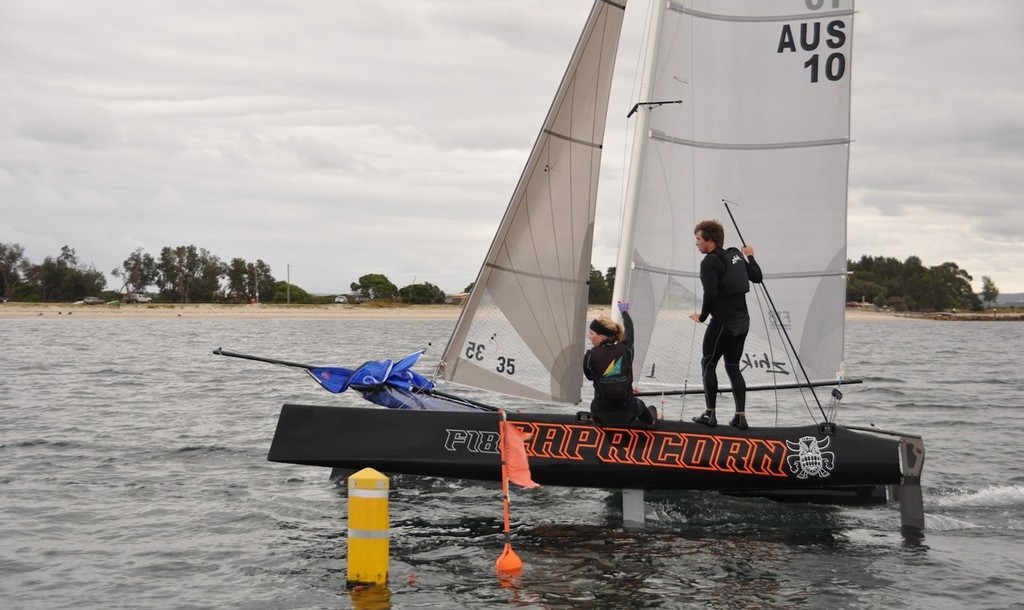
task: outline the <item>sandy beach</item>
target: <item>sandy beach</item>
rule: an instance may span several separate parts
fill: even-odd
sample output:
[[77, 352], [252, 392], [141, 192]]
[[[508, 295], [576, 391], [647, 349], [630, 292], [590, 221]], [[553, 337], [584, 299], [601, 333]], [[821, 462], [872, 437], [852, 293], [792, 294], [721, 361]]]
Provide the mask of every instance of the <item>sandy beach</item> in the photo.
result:
[[[324, 319], [457, 319], [460, 309], [458, 305], [412, 305], [385, 307], [368, 305], [324, 304], [320, 305], [252, 304], [229, 305], [225, 304], [177, 304], [87, 305], [67, 303], [23, 303], [9, 302], [0, 304], [0, 318], [54, 317], [67, 317], [83, 319], [176, 318], [208, 319], [213, 318], [249, 318], [256, 319], [295, 318]], [[889, 313], [855, 309], [846, 309], [846, 320], [897, 320], [914, 319]], [[593, 306], [588, 309], [588, 317], [592, 318], [609, 311], [606, 307]]]

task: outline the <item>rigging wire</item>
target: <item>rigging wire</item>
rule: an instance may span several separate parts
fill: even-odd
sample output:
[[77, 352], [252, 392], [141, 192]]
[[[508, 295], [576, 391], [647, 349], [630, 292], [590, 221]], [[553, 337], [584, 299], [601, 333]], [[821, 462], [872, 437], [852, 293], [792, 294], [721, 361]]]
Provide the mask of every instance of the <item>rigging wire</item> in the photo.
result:
[[[755, 285], [754, 295], [757, 302], [765, 337], [768, 339], [767, 344], [770, 358], [774, 359], [774, 345], [771, 340], [770, 327], [765, 317], [765, 306], [762, 300], [759, 292]], [[778, 391], [774, 389], [773, 393], [775, 409], [775, 425], [778, 426], [779, 421], [780, 405]], [[773, 382], [776, 382], [774, 369], [772, 372]]]
[[[684, 392], [681, 398], [681, 402], [679, 419], [684, 421], [686, 402], [686, 391], [694, 362], [693, 357], [688, 357], [684, 380]], [[691, 279], [690, 289], [693, 299], [691, 311], [700, 311], [702, 305], [697, 296], [697, 288], [700, 281], [699, 275], [694, 275]], [[692, 355], [697, 345], [697, 337], [700, 324], [694, 323], [692, 327], [690, 348], [688, 353]], [[694, 57], [694, 25], [691, 19], [689, 40], [691, 64], [689, 74], [693, 74], [692, 58]], [[700, 269], [696, 250], [691, 244], [690, 250], [691, 262], [690, 269]], [[696, 118], [691, 106], [689, 114], [689, 129], [690, 135], [696, 133]], [[697, 176], [697, 155], [690, 155], [690, 176]], [[697, 188], [696, 180], [690, 180], [690, 194], [691, 202], [696, 202]], [[676, 79], [683, 83], [689, 85], [690, 100], [697, 98], [692, 90], [696, 85], [697, 80], [687, 81]], [[691, 205], [690, 227], [696, 227], [696, 205]], [[703, 369], [701, 372], [701, 388], [704, 389]], [[700, 361], [703, 365], [703, 345], [700, 346], [702, 356]], [[704, 394], [705, 408], [707, 407], [706, 390]], [[667, 188], [665, 192], [670, 192]]]
[[[764, 319], [765, 309], [765, 304], [762, 300], [763, 286], [755, 286], [754, 294], [757, 299], [759, 309], [765, 329], [765, 336], [768, 340], [769, 357], [773, 362], [775, 357], [774, 350], [774, 344], [771, 340], [770, 324]], [[792, 361], [796, 361], [797, 357], [791, 352], [786, 344], [784, 336], [780, 329], [783, 322], [776, 315], [775, 320], [776, 326], [775, 335], [777, 335], [782, 343], [782, 348], [784, 355]], [[797, 379], [796, 388], [800, 394], [801, 399], [808, 413], [812, 419], [816, 421], [810, 403], [805, 394], [803, 386], [799, 384], [799, 379]], [[773, 391], [775, 403], [775, 425], [779, 424], [780, 407], [778, 390], [776, 387]], [[776, 380], [777, 373], [772, 371], [773, 380]]]
[[[814, 389], [810, 378], [806, 371], [794, 345], [784, 325], [781, 324], [781, 318], [766, 286], [762, 283], [761, 288], [776, 318], [779, 322], [778, 326], [785, 338], [788, 345], [792, 350], [792, 354], [796, 363], [799, 365], [800, 370], [808, 384], [808, 387], [825, 421], [829, 421], [828, 418]], [[723, 204], [743, 245], [747, 245], [729, 206], [729, 201], [722, 199]]]

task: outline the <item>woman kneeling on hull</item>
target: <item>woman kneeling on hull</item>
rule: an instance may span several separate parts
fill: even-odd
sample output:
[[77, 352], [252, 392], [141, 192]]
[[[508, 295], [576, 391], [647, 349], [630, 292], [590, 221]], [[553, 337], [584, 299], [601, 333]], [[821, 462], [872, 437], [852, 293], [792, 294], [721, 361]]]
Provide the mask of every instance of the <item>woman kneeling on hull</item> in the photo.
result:
[[655, 424], [656, 408], [646, 406], [633, 393], [633, 375], [632, 371], [633, 349], [633, 324], [628, 311], [628, 303], [619, 302], [618, 306], [623, 318], [623, 325], [618, 324], [606, 316], [601, 316], [590, 323], [589, 337], [593, 347], [586, 352], [583, 365], [585, 376], [593, 382], [595, 395], [590, 407], [591, 412], [598, 423], [608, 425], [624, 425], [636, 420], [651, 427]]

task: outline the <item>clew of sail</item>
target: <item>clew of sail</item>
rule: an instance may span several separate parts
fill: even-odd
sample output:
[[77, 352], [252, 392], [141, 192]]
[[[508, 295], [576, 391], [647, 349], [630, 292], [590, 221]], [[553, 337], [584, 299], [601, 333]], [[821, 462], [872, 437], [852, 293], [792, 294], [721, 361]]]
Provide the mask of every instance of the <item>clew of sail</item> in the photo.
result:
[[438, 377], [456, 383], [524, 398], [574, 403], [580, 399], [590, 261], [600, 161], [612, 75], [626, 2], [597, 1], [593, 8], [507, 210], [439, 364]]
[[656, 33], [649, 48], [641, 101], [682, 99], [682, 103], [639, 109], [632, 158], [615, 292], [616, 298], [630, 301], [638, 339], [634, 369], [644, 385], [700, 388], [700, 359], [703, 328], [687, 317], [700, 309], [702, 294], [699, 278], [700, 255], [694, 245], [693, 227], [701, 220], [717, 217], [726, 228], [726, 247], [741, 245], [722, 202], [728, 201], [744, 238], [754, 249], [779, 315], [772, 312], [756, 289], [747, 295], [752, 323], [741, 365], [748, 385], [806, 382], [781, 332], [785, 328], [812, 382], [834, 380], [841, 370], [843, 348], [853, 0], [676, 0], [655, 4], [651, 23]]

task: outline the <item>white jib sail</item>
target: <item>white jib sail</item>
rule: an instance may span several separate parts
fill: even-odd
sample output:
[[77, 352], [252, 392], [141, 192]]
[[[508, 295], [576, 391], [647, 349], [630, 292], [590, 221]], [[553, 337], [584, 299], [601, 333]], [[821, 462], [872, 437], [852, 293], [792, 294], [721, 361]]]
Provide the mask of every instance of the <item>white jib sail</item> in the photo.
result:
[[574, 403], [580, 399], [590, 262], [598, 180], [609, 95], [625, 2], [596, 1], [505, 215], [439, 365], [439, 378], [478, 388], [532, 399]]
[[627, 201], [615, 298], [629, 299], [638, 337], [634, 369], [642, 389], [701, 387], [699, 359], [704, 328], [687, 317], [701, 308], [700, 255], [694, 245], [693, 227], [703, 219], [718, 219], [726, 228], [726, 247], [742, 245], [722, 201], [729, 200], [744, 241], [753, 247], [779, 315], [774, 316], [760, 291], [747, 294], [752, 325], [741, 364], [747, 385], [805, 382], [780, 330], [784, 326], [811, 381], [834, 380], [842, 363], [846, 259], [846, 218], [849, 142], [853, 0], [674, 0], [656, 5], [654, 22], [662, 26], [646, 80], [648, 101], [683, 100], [640, 113], [638, 146], [633, 152], [631, 199]]

